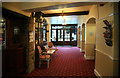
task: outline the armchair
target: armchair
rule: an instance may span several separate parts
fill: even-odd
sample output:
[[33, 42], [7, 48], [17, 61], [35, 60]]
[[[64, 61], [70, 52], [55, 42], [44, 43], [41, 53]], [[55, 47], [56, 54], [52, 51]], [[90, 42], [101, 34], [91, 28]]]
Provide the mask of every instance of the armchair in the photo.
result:
[[[47, 55], [47, 52], [43, 52], [43, 54], [42, 54], [42, 51], [40, 46], [37, 46], [39, 52], [39, 68], [41, 66], [41, 63], [42, 61], [47, 61], [47, 67], [49, 68], [50, 55]], [[43, 55], [44, 54], [44, 55]]]

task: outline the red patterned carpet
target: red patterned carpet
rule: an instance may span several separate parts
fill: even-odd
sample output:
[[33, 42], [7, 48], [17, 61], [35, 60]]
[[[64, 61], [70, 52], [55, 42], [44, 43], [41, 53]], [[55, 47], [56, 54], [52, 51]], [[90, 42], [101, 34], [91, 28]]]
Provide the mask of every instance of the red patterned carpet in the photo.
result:
[[92, 60], [85, 60], [84, 57], [84, 53], [80, 52], [80, 48], [74, 47], [58, 47], [58, 56], [56, 53], [54, 54], [50, 63], [49, 68], [47, 68], [47, 64], [45, 63], [44, 62], [41, 66], [41, 68], [38, 68], [36, 69], [32, 72], [28, 74], [26, 74], [26, 77], [35, 77], [40, 78], [38, 77], [43, 77], [43, 78], [47, 76], [48, 78], [48, 76], [51, 77], [69, 77], [67, 78], [72, 77], [88, 77], [92, 78], [95, 77], [94, 70], [94, 63], [96, 63]]

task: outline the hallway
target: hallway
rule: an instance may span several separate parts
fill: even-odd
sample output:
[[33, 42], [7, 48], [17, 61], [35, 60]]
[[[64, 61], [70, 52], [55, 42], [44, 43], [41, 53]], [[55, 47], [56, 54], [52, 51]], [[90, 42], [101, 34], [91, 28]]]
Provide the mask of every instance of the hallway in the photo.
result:
[[[39, 77], [46, 77], [44, 76], [51, 77], [92, 77], [90, 78], [97, 77], [118, 77], [119, 73], [119, 55], [120, 33], [119, 14], [120, 16], [119, 7], [120, 6], [119, 2], [86, 2], [81, 2], [2, 2], [1, 7], [2, 17], [0, 20], [0, 50], [2, 47], [2, 51], [0, 54], [2, 54], [2, 60], [1, 64], [2, 72], [0, 72], [0, 77], [15, 76], [19, 77], [23, 76], [32, 78], [35, 77], [39, 78]], [[41, 68], [38, 67], [39, 63], [41, 63], [41, 60], [47, 60], [47, 65], [46, 62], [42, 63]], [[51, 48], [53, 49], [54, 46], [54, 50], [51, 50], [51, 54], [49, 54]], [[58, 50], [58, 55], [54, 52]], [[49, 55], [46, 58], [45, 53]], [[49, 56], [53, 54], [53, 57]], [[45, 54], [41, 54], [44, 52]], [[49, 63], [50, 60], [50, 65]]]
[[74, 47], [58, 47], [58, 54], [59, 52], [58, 56], [57, 53], [53, 54], [53, 56], [50, 63], [50, 67], [48, 68], [47, 69], [47, 65], [46, 63], [42, 63], [41, 68], [37, 68], [32, 72], [26, 75], [26, 77], [30, 77], [33, 76], [31, 77], [46, 76], [66, 76], [64, 77], [68, 76], [75, 77], [75, 76], [90, 77], [95, 77], [94, 72], [94, 62], [95, 64], [94, 60], [85, 60], [84, 57], [84, 53], [82, 52], [80, 52], [80, 48]]

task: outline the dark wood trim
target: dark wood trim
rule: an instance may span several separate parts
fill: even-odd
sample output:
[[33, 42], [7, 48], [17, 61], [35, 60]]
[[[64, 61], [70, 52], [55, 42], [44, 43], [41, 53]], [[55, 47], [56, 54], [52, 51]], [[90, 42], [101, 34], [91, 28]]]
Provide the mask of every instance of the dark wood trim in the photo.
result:
[[72, 32], [70, 28], [70, 41], [72, 41]]
[[[118, 11], [119, 15], [118, 13], [119, 17], [118, 19], [119, 23], [119, 31], [120, 29], [120, 0], [118, 3]], [[120, 30], [119, 32], [119, 60], [120, 58]], [[120, 68], [120, 62], [119, 64], [119, 70]], [[120, 74], [118, 74], [118, 77], [120, 77]], [[117, 72], [120, 73], [120, 70]]]
[[2, 9], [2, 16], [5, 18], [12, 17], [13, 19], [13, 17], [17, 19], [17, 18], [21, 19], [25, 19], [28, 20], [30, 18], [26, 16], [16, 12], [3, 8]]
[[56, 29], [56, 42], [58, 42], [58, 29]]
[[[64, 13], [64, 16], [75, 15], [88, 15], [89, 13], [89, 11], [81, 11], [77, 12], [72, 12]], [[48, 17], [59, 16], [62, 14], [60, 13], [53, 13], [49, 14], [44, 14], [41, 16], [45, 17]]]
[[63, 44], [64, 46], [65, 36], [65, 30], [63, 29], [62, 28], [63, 32]]
[[64, 25], [60, 24], [51, 24], [51, 26], [78, 26], [78, 24], [68, 24]]
[[51, 36], [50, 40], [52, 43], [52, 38], [51, 40], [52, 36], [52, 25], [51, 27]]
[[78, 41], [78, 32], [77, 34], [78, 30], [76, 28], [76, 41]]

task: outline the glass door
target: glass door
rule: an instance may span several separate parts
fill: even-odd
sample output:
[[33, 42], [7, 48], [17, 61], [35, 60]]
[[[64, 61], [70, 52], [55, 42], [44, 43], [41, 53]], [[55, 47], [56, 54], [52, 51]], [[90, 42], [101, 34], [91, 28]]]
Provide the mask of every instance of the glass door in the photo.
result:
[[58, 29], [58, 41], [63, 41], [63, 30], [62, 29]]
[[70, 25], [64, 26], [66, 25], [62, 26], [64, 25], [52, 25], [51, 28], [51, 41], [52, 41], [54, 45], [77, 45], [77, 24], [75, 25]]
[[64, 41], [70, 41], [70, 32], [71, 34], [70, 29], [65, 29], [64, 33], [65, 31], [64, 36]]

